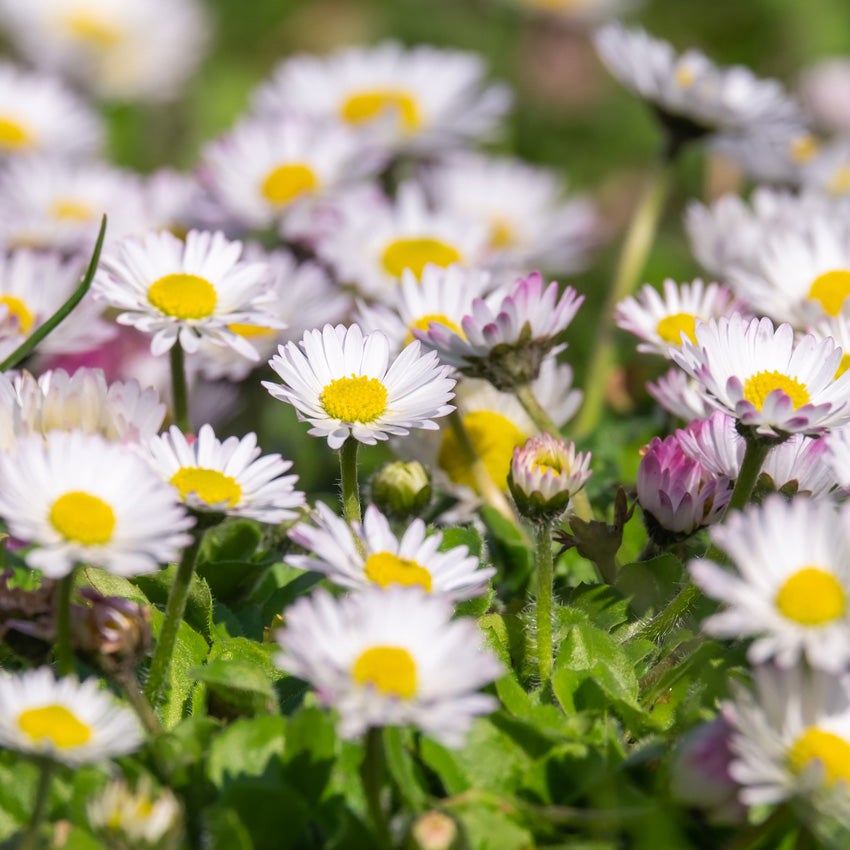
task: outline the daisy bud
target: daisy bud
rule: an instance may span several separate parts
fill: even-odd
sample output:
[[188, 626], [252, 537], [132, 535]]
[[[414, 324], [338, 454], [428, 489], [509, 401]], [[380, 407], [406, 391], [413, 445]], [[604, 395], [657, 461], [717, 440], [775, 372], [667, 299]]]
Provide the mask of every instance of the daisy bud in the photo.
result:
[[410, 850], [452, 850], [456, 845], [458, 834], [458, 830], [454, 820], [449, 816], [441, 812], [433, 810], [421, 815], [415, 822], [411, 830]]
[[426, 508], [430, 500], [432, 491], [430, 477], [424, 466], [418, 461], [405, 462], [397, 461], [385, 465], [372, 479], [371, 488], [373, 500], [382, 513], [392, 517], [404, 518], [417, 516]]
[[510, 491], [521, 514], [531, 520], [544, 521], [556, 518], [566, 510], [569, 501], [584, 485], [592, 473], [589, 468], [591, 453], [576, 453], [574, 444], [546, 433], [529, 439], [514, 451], [508, 483]]
[[116, 597], [106, 597], [89, 588], [84, 588], [80, 594], [92, 603], [89, 607], [74, 606], [72, 610], [75, 646], [85, 653], [96, 656], [101, 665], [110, 668], [125, 666], [134, 667], [151, 646], [150, 609], [128, 599]]

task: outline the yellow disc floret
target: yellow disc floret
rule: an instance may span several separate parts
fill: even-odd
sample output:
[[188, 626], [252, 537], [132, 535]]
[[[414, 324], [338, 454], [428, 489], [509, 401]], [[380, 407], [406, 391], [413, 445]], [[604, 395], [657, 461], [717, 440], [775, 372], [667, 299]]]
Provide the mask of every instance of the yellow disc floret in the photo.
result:
[[88, 546], [104, 545], [112, 539], [116, 523], [114, 511], [109, 504], [99, 497], [82, 491], [69, 491], [55, 500], [49, 513], [49, 519], [56, 531], [68, 540]]
[[789, 750], [788, 757], [793, 769], [799, 772], [818, 762], [823, 769], [826, 785], [832, 785], [840, 781], [850, 784], [850, 743], [844, 738], [831, 732], [811, 726], [799, 736]]
[[69, 34], [79, 41], [86, 43], [92, 47], [102, 49], [113, 47], [121, 40], [121, 31], [113, 22], [98, 14], [95, 9], [88, 9], [84, 5], [75, 9], [65, 16], [64, 23]]
[[267, 337], [272, 336], [278, 333], [276, 329], [264, 326], [239, 323], [233, 323], [228, 325], [228, 329], [233, 333], [246, 338]]
[[438, 239], [428, 237], [396, 239], [386, 247], [382, 256], [382, 265], [385, 271], [393, 277], [400, 278], [405, 269], [408, 269], [420, 280], [426, 264], [431, 263], [440, 267], [446, 267], [462, 260], [460, 252], [451, 245]]
[[150, 303], [165, 315], [184, 320], [206, 318], [213, 314], [217, 303], [217, 296], [215, 288], [209, 281], [196, 275], [187, 273], [173, 273], [160, 278], [150, 285], [147, 295]]
[[399, 89], [375, 89], [352, 94], [345, 99], [340, 108], [340, 114], [344, 121], [353, 124], [362, 124], [395, 113], [398, 117], [400, 125], [407, 132], [416, 131], [421, 125], [421, 118], [416, 100], [408, 93]]
[[33, 135], [29, 129], [17, 121], [9, 117], [0, 117], [0, 149], [11, 150], [20, 150], [31, 146], [34, 141]]
[[813, 281], [808, 294], [808, 298], [819, 303], [826, 314], [832, 316], [838, 316], [846, 299], [850, 294], [850, 270], [842, 269], [836, 269], [821, 274]]
[[170, 478], [170, 483], [178, 489], [181, 499], [185, 501], [189, 494], [193, 494], [208, 505], [231, 507], [239, 504], [242, 496], [242, 488], [234, 478], [214, 469], [198, 467], [182, 467]]
[[282, 206], [290, 203], [300, 196], [313, 191], [318, 187], [319, 182], [315, 173], [308, 165], [301, 163], [291, 163], [277, 166], [264, 179], [261, 186], [261, 192], [264, 198], [270, 203], [277, 206]]
[[10, 295], [2, 295], [0, 298], [0, 305], [5, 306], [7, 313], [7, 317], [12, 320], [17, 324], [19, 333], [24, 334], [28, 334], [34, 323], [34, 317], [26, 305], [20, 298]]
[[775, 390], [780, 390], [790, 398], [795, 409], [809, 403], [810, 396], [805, 385], [796, 379], [776, 371], [760, 371], [746, 380], [743, 387], [743, 396], [759, 410], [762, 410], [768, 395]]
[[415, 695], [417, 687], [417, 672], [415, 660], [406, 649], [393, 646], [375, 646], [361, 653], [352, 667], [351, 676], [357, 684], [371, 686], [386, 696], [409, 699]]
[[40, 707], [27, 709], [18, 716], [18, 729], [36, 744], [46, 740], [59, 749], [75, 748], [85, 744], [92, 738], [92, 729], [61, 704], [53, 704]]
[[427, 314], [411, 322], [408, 326], [410, 330], [406, 339], [406, 345], [415, 339], [412, 330], [428, 331], [431, 323], [441, 324], [465, 340], [466, 336], [461, 327], [444, 314]]
[[367, 577], [372, 581], [382, 587], [393, 585], [413, 585], [421, 587], [427, 592], [432, 591], [432, 578], [430, 572], [415, 561], [401, 558], [393, 553], [387, 551], [371, 554], [366, 560], [364, 571]]
[[89, 204], [74, 198], [60, 198], [53, 201], [49, 208], [53, 217], [61, 221], [76, 222], [86, 222], [91, 220], [94, 216], [94, 208]]
[[847, 599], [845, 591], [838, 579], [831, 573], [817, 567], [809, 566], [796, 572], [787, 579], [778, 592], [775, 601], [777, 608], [784, 616], [793, 621], [806, 626], [818, 626], [830, 623], [844, 616], [847, 608]]
[[335, 379], [324, 388], [320, 396], [320, 402], [328, 416], [343, 422], [354, 422], [369, 423], [380, 417], [386, 411], [388, 395], [386, 387], [376, 378], [351, 375], [353, 376]]
[[691, 342], [696, 344], [695, 327], [697, 317], [691, 314], [683, 313], [678, 313], [663, 317], [658, 323], [656, 331], [662, 340], [673, 345], [681, 345], [681, 335], [683, 332]]

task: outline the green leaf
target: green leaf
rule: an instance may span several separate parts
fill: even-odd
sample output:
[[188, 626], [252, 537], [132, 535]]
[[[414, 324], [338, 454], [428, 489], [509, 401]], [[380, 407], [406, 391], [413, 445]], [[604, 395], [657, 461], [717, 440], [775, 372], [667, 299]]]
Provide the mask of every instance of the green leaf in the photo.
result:
[[308, 823], [308, 807], [299, 793], [293, 788], [286, 786], [271, 786], [260, 780], [242, 782], [228, 786], [222, 794], [222, 803], [235, 811], [250, 836], [255, 850], [286, 850], [302, 843], [303, 835]]
[[169, 731], [154, 738], [150, 745], [154, 752], [157, 763], [161, 764], [173, 787], [187, 787], [204, 776], [203, 769], [204, 762], [214, 736], [220, 729], [220, 724], [214, 719], [207, 717], [191, 717], [181, 722]]
[[470, 803], [452, 806], [450, 810], [459, 820], [470, 850], [530, 850], [536, 846], [533, 835], [508, 814], [511, 809], [510, 804], [505, 803], [501, 805], [496, 801], [478, 801]]
[[203, 846], [209, 850], [254, 850], [254, 846], [249, 833], [242, 823], [236, 810], [223, 805], [217, 805], [205, 809], [202, 816], [203, 834]]
[[280, 614], [299, 597], [307, 593], [320, 582], [324, 579], [324, 575], [317, 572], [306, 571], [292, 567], [287, 567], [291, 571], [285, 584], [277, 588], [264, 603], [263, 608], [264, 621], [269, 622], [275, 615]]
[[39, 771], [34, 763], [11, 752], [0, 753], [0, 809], [8, 815], [8, 824], [0, 823], [0, 827], [8, 826], [12, 829], [8, 832], [3, 829], [0, 835], [9, 835], [16, 831], [17, 827], [28, 823], [31, 814]]
[[313, 707], [304, 707], [289, 719], [289, 728], [284, 756], [286, 776], [308, 802], [315, 803], [320, 800], [329, 782], [336, 757], [337, 741], [333, 722], [326, 711]]
[[263, 534], [260, 524], [250, 519], [229, 519], [206, 532], [199, 554], [199, 563], [232, 562], [248, 562], [252, 560], [262, 540]]
[[484, 542], [478, 530], [473, 526], [465, 526], [461, 527], [449, 527], [442, 530], [443, 538], [439, 550], [443, 552], [461, 546], [466, 546], [470, 554], [481, 558], [484, 546]]
[[594, 626], [605, 631], [610, 631], [629, 620], [629, 604], [622, 594], [610, 586], [602, 584], [583, 584], [572, 589], [566, 599], [570, 608], [583, 612]]
[[533, 554], [519, 529], [511, 522], [489, 506], [484, 506], [481, 510], [481, 515], [490, 535], [490, 543], [494, 562], [503, 565], [505, 570], [504, 580], [511, 589], [523, 588], [533, 568]]
[[429, 738], [423, 738], [420, 747], [420, 755], [423, 761], [440, 779], [447, 794], [456, 795], [470, 789], [472, 784], [464, 769], [459, 763], [454, 752], [446, 748]]
[[240, 719], [214, 737], [211, 743], [206, 769], [207, 776], [216, 787], [224, 788], [238, 781], [262, 777], [279, 782], [282, 774], [280, 762], [286, 745], [287, 722], [281, 716], [263, 716], [261, 717]]
[[681, 562], [672, 554], [665, 554], [649, 560], [627, 564], [622, 567], [617, 578], [617, 587], [623, 595], [630, 600], [632, 610], [640, 616], [650, 616], [661, 609], [672, 597], [681, 581], [684, 568]]
[[398, 727], [386, 727], [383, 731], [383, 741], [386, 759], [390, 774], [398, 787], [407, 808], [417, 813], [425, 810], [427, 797], [419, 777], [410, 751], [412, 744], [412, 732], [408, 729], [403, 730]]
[[74, 576], [74, 587], [91, 587], [103, 596], [109, 596], [125, 598], [146, 605], [150, 604], [150, 600], [144, 594], [141, 589], [126, 579], [111, 574], [98, 568], [88, 566], [77, 570]]
[[[205, 580], [194, 574], [189, 590], [184, 618], [187, 623], [211, 642], [214, 634], [213, 609], [213, 601], [210, 589]], [[165, 606], [177, 571], [177, 565], [171, 565], [156, 573], [136, 577], [134, 581], [151, 602]]]
[[477, 597], [459, 602], [456, 606], [456, 612], [457, 616], [479, 618], [484, 616], [488, 612], [495, 597], [495, 590], [489, 585], [484, 594]]

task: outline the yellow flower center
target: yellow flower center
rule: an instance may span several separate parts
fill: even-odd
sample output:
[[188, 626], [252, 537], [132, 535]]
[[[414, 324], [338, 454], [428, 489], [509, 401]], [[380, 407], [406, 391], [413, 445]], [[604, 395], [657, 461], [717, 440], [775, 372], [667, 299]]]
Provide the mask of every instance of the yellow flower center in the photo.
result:
[[[463, 423], [476, 454], [480, 458], [493, 481], [502, 489], [507, 489], [507, 481], [514, 448], [524, 443], [527, 437], [510, 419], [493, 411], [482, 410], [469, 413], [463, 417]], [[453, 482], [470, 488], [477, 492], [476, 481], [466, 453], [461, 446], [453, 430], [445, 429], [438, 457], [438, 464]]]
[[819, 143], [815, 137], [807, 134], [794, 139], [790, 145], [789, 154], [793, 162], [800, 164], [804, 164], [810, 161], [818, 153], [819, 147]]
[[533, 470], [541, 475], [550, 471], [559, 476], [563, 471], [563, 464], [559, 458], [552, 454], [544, 453], [534, 458], [532, 466]]
[[415, 339], [413, 330], [428, 331], [430, 324], [434, 323], [442, 325], [446, 327], [464, 339], [466, 339], [465, 334], [460, 326], [449, 318], [444, 314], [427, 314], [410, 323], [408, 332], [405, 343], [408, 344]]
[[235, 506], [240, 502], [242, 495], [242, 488], [234, 478], [214, 469], [195, 467], [182, 467], [171, 477], [170, 482], [180, 493], [181, 499], [185, 501], [189, 494], [193, 494], [209, 505], [223, 505], [227, 507]]
[[513, 245], [515, 241], [515, 233], [509, 222], [502, 218], [496, 218], [491, 222], [490, 241], [490, 247], [494, 249], [502, 249], [507, 248]]
[[696, 79], [696, 74], [692, 67], [686, 64], [679, 64], [675, 71], [675, 79], [680, 88], [688, 88], [693, 85]]
[[92, 738], [92, 729], [64, 706], [57, 703], [36, 708], [26, 709], [18, 716], [18, 728], [36, 744], [46, 739], [59, 749], [75, 748], [85, 744]]
[[662, 318], [658, 323], [656, 331], [661, 339], [666, 342], [675, 345], [681, 345], [681, 334], [684, 333], [691, 342], [696, 344], [695, 327], [697, 317], [691, 314], [683, 313], [676, 313]]
[[149, 302], [164, 314], [180, 319], [199, 319], [209, 317], [214, 312], [217, 302], [217, 294], [214, 286], [207, 280], [194, 274], [182, 273], [174, 273], [165, 276], [152, 283], [147, 292]]
[[425, 265], [431, 263], [440, 267], [446, 267], [463, 259], [457, 249], [450, 245], [437, 239], [428, 237], [416, 238], [400, 238], [390, 243], [385, 249], [382, 256], [382, 264], [385, 271], [393, 277], [400, 278], [405, 269], [409, 269], [417, 278], [421, 278]]
[[790, 749], [788, 755], [790, 763], [795, 770], [802, 771], [814, 762], [818, 762], [822, 765], [827, 786], [832, 785], [841, 780], [850, 783], [850, 743], [844, 738], [831, 732], [814, 727], [809, 727], [798, 737]]
[[240, 323], [233, 323], [228, 325], [228, 329], [233, 333], [245, 338], [266, 337], [275, 335], [278, 331], [273, 328]]
[[308, 165], [300, 163], [281, 164], [266, 176], [261, 185], [261, 192], [264, 198], [272, 204], [282, 206], [290, 203], [301, 195], [315, 190], [319, 184], [318, 178]]
[[0, 149], [11, 150], [19, 150], [31, 146], [34, 141], [34, 137], [29, 129], [10, 117], [0, 117]]
[[52, 202], [50, 209], [53, 217], [62, 221], [68, 221], [85, 222], [91, 220], [94, 215], [94, 210], [92, 206], [81, 201], [70, 198], [61, 199], [61, 198]]
[[401, 558], [390, 552], [381, 552], [370, 555], [367, 559], [365, 565], [365, 574], [372, 581], [382, 587], [386, 587], [390, 585], [421, 586], [427, 593], [432, 591], [432, 578], [430, 572], [415, 561]]
[[72, 37], [95, 48], [109, 48], [117, 44], [121, 39], [121, 31], [115, 24], [97, 13], [95, 9], [88, 9], [84, 6], [71, 11], [64, 19], [65, 28]]
[[743, 391], [744, 397], [754, 405], [757, 409], [761, 410], [768, 395], [775, 390], [779, 389], [791, 399], [794, 410], [810, 402], [810, 397], [807, 389], [804, 384], [793, 378], [774, 370], [772, 371], [761, 371], [748, 378], [744, 384]]
[[353, 376], [335, 379], [324, 388], [320, 396], [320, 403], [328, 415], [343, 422], [372, 422], [386, 411], [388, 394], [384, 385], [376, 378], [351, 375]]
[[50, 509], [49, 518], [52, 525], [66, 539], [88, 546], [107, 544], [112, 537], [116, 523], [114, 511], [108, 503], [98, 497], [82, 491], [70, 491], [57, 498]]
[[6, 306], [7, 312], [7, 320], [10, 319], [17, 323], [19, 333], [24, 334], [28, 334], [34, 323], [34, 317], [22, 300], [15, 296], [9, 295], [2, 295], [0, 298], [0, 305]]
[[820, 303], [825, 313], [831, 316], [838, 316], [846, 299], [850, 294], [850, 270], [839, 269], [826, 272], [818, 276], [811, 285], [808, 295], [809, 299]]
[[845, 165], [837, 169], [828, 183], [828, 189], [834, 194], [844, 194], [850, 191], [850, 166]]
[[398, 117], [401, 128], [408, 132], [416, 131], [421, 125], [421, 119], [417, 102], [412, 95], [402, 90], [389, 88], [363, 91], [349, 95], [340, 107], [340, 114], [344, 121], [354, 124], [362, 124], [395, 113]]
[[807, 567], [791, 575], [783, 584], [777, 594], [775, 601], [778, 610], [788, 619], [806, 626], [820, 626], [834, 621], [844, 616], [847, 606], [847, 600], [845, 591], [838, 579], [831, 573], [816, 567]]
[[391, 646], [377, 646], [364, 651], [356, 660], [352, 669], [352, 677], [357, 684], [372, 686], [384, 695], [405, 699], [410, 699], [416, 694], [417, 676], [416, 662], [408, 651], [402, 648]]
[[843, 353], [841, 360], [835, 374], [832, 378], [836, 379], [846, 372], [850, 366], [850, 353]]

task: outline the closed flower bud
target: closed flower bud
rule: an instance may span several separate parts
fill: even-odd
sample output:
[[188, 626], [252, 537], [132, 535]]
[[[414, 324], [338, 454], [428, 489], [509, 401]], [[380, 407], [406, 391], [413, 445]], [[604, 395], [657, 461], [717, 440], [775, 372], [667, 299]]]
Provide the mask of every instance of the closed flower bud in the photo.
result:
[[411, 832], [411, 850], [452, 850], [457, 846], [458, 830], [454, 820], [450, 816], [438, 811], [429, 811], [420, 816], [413, 824]]
[[112, 669], [124, 666], [135, 666], [147, 652], [151, 645], [150, 609], [131, 600], [118, 597], [106, 597], [89, 588], [81, 589], [81, 595], [91, 603], [88, 607], [76, 606], [72, 609], [74, 644], [80, 651], [96, 657], [101, 666]]
[[424, 466], [417, 461], [406, 462], [396, 461], [385, 465], [373, 478], [371, 484], [372, 498], [377, 507], [388, 517], [403, 518], [418, 516], [427, 506], [431, 497], [431, 486], [430, 477]]

